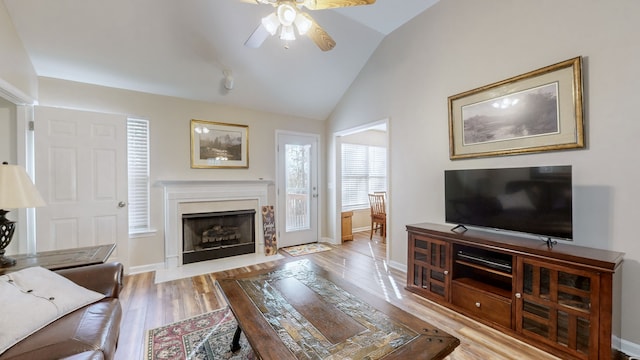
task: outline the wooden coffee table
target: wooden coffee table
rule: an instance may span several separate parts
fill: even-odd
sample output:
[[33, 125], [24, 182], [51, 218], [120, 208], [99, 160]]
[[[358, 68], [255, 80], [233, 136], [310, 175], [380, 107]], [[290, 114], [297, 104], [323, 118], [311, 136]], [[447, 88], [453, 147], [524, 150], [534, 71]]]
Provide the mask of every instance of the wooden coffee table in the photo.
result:
[[56, 270], [96, 264], [105, 262], [109, 257], [115, 248], [115, 244], [102, 245], [50, 251], [37, 252], [33, 254], [18, 254], [9, 256], [16, 260], [16, 265], [9, 267], [0, 267], [0, 275], [20, 270], [29, 267], [40, 266], [50, 270]]
[[[340, 357], [360, 358], [372, 351], [382, 351], [385, 359], [443, 359], [460, 343], [458, 339], [436, 328], [432, 325], [351, 284], [306, 260], [300, 260], [270, 269], [256, 271], [218, 280], [219, 286], [227, 298], [228, 303], [238, 322], [238, 328], [231, 348], [237, 350], [239, 337], [242, 330], [257, 356], [264, 359], [299, 359], [307, 356], [297, 356], [296, 352], [314, 351], [312, 358], [322, 358], [329, 355]], [[299, 344], [288, 347], [285, 342]], [[355, 346], [360, 341], [364, 346]]]

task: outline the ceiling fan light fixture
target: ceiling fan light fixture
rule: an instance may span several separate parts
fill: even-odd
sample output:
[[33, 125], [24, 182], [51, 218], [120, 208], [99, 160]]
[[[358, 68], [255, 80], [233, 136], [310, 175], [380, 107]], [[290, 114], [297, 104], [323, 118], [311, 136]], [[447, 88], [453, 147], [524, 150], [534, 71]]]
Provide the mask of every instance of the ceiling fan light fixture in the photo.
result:
[[280, 22], [275, 12], [263, 18], [262, 19], [262, 24], [264, 27], [271, 35], [275, 35], [280, 25]]
[[296, 16], [295, 20], [295, 24], [298, 31], [300, 35], [305, 35], [313, 25], [312, 21], [300, 13], [299, 12]]
[[342, 8], [374, 4], [377, 0], [243, 0], [246, 2], [269, 5], [275, 8], [275, 12], [263, 18], [261, 22], [250, 36], [245, 42], [245, 46], [253, 48], [258, 48], [270, 35], [274, 36], [279, 32], [279, 37], [287, 42], [284, 48], [288, 48], [288, 42], [296, 39], [296, 30], [299, 36], [307, 35], [322, 51], [327, 51], [331, 50], [336, 46], [336, 42], [331, 37], [312, 17], [303, 11], [304, 8], [311, 10], [316, 10]]
[[277, 16], [280, 22], [284, 26], [291, 26], [295, 20], [298, 13], [295, 7], [289, 4], [285, 3], [279, 5], [277, 9]]
[[290, 26], [285, 26], [283, 25], [281, 30], [280, 39], [288, 41], [296, 40], [295, 36], [293, 26], [289, 25]]

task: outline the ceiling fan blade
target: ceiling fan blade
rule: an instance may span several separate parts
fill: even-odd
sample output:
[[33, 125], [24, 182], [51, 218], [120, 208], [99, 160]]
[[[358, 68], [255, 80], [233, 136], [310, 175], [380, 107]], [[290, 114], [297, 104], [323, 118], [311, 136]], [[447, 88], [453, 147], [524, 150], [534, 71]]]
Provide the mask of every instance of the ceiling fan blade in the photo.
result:
[[364, 5], [369, 5], [374, 4], [376, 0], [304, 0], [304, 6], [311, 10], [326, 9], [333, 8], [348, 7]]
[[259, 48], [266, 39], [271, 35], [263, 25], [259, 24], [258, 26], [250, 36], [245, 42], [244, 45], [251, 48]]
[[313, 40], [316, 45], [323, 51], [329, 51], [335, 47], [336, 43], [331, 37], [323, 28], [318, 25], [312, 17], [305, 13], [301, 13], [303, 16], [312, 22], [311, 28], [307, 31], [306, 35]]

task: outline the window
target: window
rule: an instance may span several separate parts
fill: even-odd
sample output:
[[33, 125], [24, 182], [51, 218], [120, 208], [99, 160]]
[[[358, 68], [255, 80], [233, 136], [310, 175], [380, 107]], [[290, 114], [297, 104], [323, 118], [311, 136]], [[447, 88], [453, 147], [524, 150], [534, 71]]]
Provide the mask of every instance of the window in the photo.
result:
[[311, 154], [311, 145], [307, 144], [285, 144], [286, 190], [286, 231], [290, 232], [310, 229], [311, 223], [310, 199], [311, 193], [311, 176], [310, 172]]
[[341, 148], [342, 156], [342, 206], [344, 210], [349, 210], [365, 208], [369, 208], [368, 194], [378, 191], [386, 191], [386, 148], [377, 146], [343, 143]]
[[149, 200], [150, 196], [149, 171], [149, 124], [148, 120], [128, 118], [127, 123], [127, 141], [128, 147], [127, 151], [128, 173], [128, 194], [129, 234], [138, 234], [150, 231], [150, 219]]

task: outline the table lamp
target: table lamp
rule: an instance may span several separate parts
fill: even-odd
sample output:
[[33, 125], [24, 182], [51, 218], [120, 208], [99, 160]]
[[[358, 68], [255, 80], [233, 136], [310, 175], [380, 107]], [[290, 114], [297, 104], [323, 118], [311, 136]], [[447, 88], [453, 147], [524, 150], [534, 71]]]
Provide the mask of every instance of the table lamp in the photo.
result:
[[15, 228], [15, 222], [10, 220], [4, 216], [9, 212], [3, 209], [12, 209], [37, 207], [46, 205], [44, 201], [23, 167], [16, 165], [10, 165], [5, 162], [0, 167], [0, 267], [9, 267], [16, 264], [16, 260], [5, 256], [5, 249], [11, 242]]

